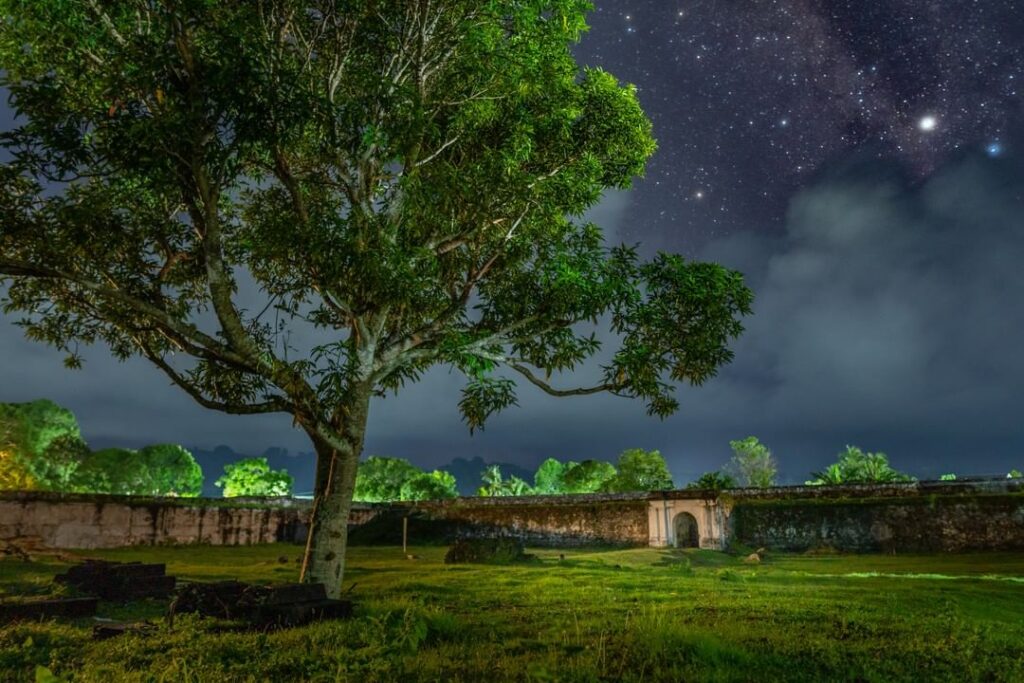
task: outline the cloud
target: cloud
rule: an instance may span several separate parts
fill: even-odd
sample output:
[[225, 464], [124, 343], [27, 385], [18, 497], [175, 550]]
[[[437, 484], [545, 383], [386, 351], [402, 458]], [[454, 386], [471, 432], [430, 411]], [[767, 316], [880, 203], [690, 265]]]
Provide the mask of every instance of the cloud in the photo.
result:
[[[913, 186], [886, 167], [870, 164], [845, 167], [793, 199], [784, 235], [771, 238], [744, 235], [710, 245], [705, 255], [738, 267], [760, 258], [749, 278], [756, 292], [755, 313], [736, 349], [737, 362], [725, 372], [725, 384], [738, 406], [740, 391], [763, 405], [758, 427], [781, 426], [795, 442], [803, 434], [833, 434], [835, 450], [858, 435], [872, 440], [864, 446], [893, 452], [902, 445], [906, 466], [924, 471], [932, 469], [929, 450], [975, 456], [971, 442], [1002, 438], [1004, 452], [963, 464], [964, 469], [1007, 466], [1011, 450], [1020, 447], [1019, 407], [1024, 401], [1024, 359], [1018, 351], [1024, 329], [1024, 279], [1019, 268], [1024, 259], [1020, 169], [1008, 163], [967, 158], [937, 174], [921, 186]], [[896, 438], [891, 450], [885, 441]]]

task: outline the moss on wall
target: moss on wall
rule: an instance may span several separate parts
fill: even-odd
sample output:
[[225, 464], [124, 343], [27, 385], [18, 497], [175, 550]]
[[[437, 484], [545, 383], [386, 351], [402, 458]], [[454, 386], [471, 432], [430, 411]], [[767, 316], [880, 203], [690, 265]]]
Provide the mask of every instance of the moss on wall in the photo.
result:
[[785, 500], [738, 500], [732, 510], [730, 540], [749, 545], [796, 551], [825, 547], [857, 552], [924, 552], [980, 550], [1024, 550], [1024, 495], [1017, 493], [996, 494], [975, 493], [963, 495], [924, 495], [898, 499], [877, 497]]

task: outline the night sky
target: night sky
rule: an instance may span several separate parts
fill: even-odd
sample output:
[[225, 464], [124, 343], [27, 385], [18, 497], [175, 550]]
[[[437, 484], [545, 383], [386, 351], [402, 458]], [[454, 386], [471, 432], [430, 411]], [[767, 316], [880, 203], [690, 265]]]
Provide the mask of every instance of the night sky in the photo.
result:
[[[895, 466], [922, 477], [946, 473], [1001, 473], [1024, 466], [1024, 305], [1024, 154], [1024, 7], [1011, 0], [874, 0], [867, 2], [702, 0], [686, 2], [600, 1], [577, 56], [637, 86], [660, 146], [644, 177], [630, 192], [610, 194], [592, 214], [613, 242], [641, 243], [645, 255], [661, 248], [743, 270], [757, 297], [733, 364], [701, 389], [683, 389], [681, 413], [662, 422], [646, 416], [641, 404], [605, 396], [555, 400], [523, 386], [519, 406], [492, 419], [485, 432], [470, 437], [456, 410], [460, 378], [440, 368], [399, 397], [379, 401], [372, 409], [367, 452], [405, 457], [430, 468], [462, 455], [534, 466], [546, 457], [610, 459], [627, 447], [658, 448], [665, 454], [679, 485], [726, 462], [729, 440], [755, 434], [774, 450], [785, 482], [801, 482], [848, 444], [886, 452]], [[311, 449], [287, 417], [231, 417], [203, 411], [141, 360], [119, 365], [102, 348], [88, 351], [84, 371], [66, 372], [56, 351], [24, 341], [17, 327], [0, 323], [0, 402], [50, 397], [75, 411], [92, 446], [137, 445], [170, 440], [202, 449], [224, 444], [251, 454], [276, 445], [297, 453]]]

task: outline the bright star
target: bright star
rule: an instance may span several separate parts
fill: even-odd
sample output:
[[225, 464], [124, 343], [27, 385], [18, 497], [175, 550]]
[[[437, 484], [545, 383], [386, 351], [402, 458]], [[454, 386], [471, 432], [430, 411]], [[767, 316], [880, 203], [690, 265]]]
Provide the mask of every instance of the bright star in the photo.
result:
[[991, 157], [996, 157], [1001, 155], [1003, 151], [1003, 147], [1001, 143], [996, 141], [989, 144], [986, 149], [987, 154]]
[[932, 115], [928, 115], [921, 118], [918, 123], [918, 128], [923, 132], [930, 132], [935, 130], [938, 125], [938, 118]]

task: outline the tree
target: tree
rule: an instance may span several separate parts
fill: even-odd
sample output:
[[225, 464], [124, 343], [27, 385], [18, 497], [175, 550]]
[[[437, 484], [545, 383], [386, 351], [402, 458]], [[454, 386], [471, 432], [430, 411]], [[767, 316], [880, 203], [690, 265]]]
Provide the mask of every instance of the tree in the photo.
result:
[[[0, 75], [19, 117], [0, 142], [11, 160], [0, 168], [0, 273], [5, 311], [22, 311], [27, 335], [66, 351], [69, 367], [79, 366], [78, 343], [105, 342], [119, 359], [141, 354], [204, 407], [234, 414], [286, 413], [309, 436], [317, 454], [314, 509], [302, 576], [340, 595], [350, 506], [372, 397], [398, 390], [437, 363], [451, 366], [467, 378], [459, 408], [471, 430], [517, 400], [513, 375], [556, 397], [607, 392], [644, 401], [653, 416], [677, 411], [676, 384], [702, 384], [733, 358], [728, 343], [740, 334], [753, 297], [737, 272], [663, 253], [643, 263], [634, 248], [605, 246], [600, 228], [577, 219], [610, 188], [626, 188], [656, 147], [635, 91], [599, 69], [580, 69], [570, 50], [585, 28], [586, 0], [380, 0], [150, 3], [142, 0], [0, 0]], [[607, 319], [620, 345], [594, 386], [560, 389], [554, 383], [598, 352], [601, 344], [587, 325]], [[324, 340], [305, 355], [288, 343], [294, 338]]]
[[719, 471], [714, 471], [703, 474], [696, 480], [687, 484], [686, 488], [693, 490], [703, 490], [718, 491], [737, 487], [737, 482], [730, 474]]
[[178, 445], [164, 444], [145, 447], [138, 451], [121, 448], [102, 449], [86, 456], [76, 472], [71, 484], [72, 489], [79, 492], [124, 495], [175, 496], [192, 497], [198, 496], [202, 489], [203, 477], [202, 470], [190, 452]]
[[1024, 474], [1019, 470], [1013, 469], [1007, 474], [1007, 478], [1024, 478]]
[[224, 466], [224, 474], [214, 484], [222, 489], [223, 497], [256, 496], [275, 497], [291, 495], [294, 479], [284, 470], [272, 470], [266, 458], [246, 458]]
[[400, 500], [403, 486], [412, 479], [424, 473], [405, 459], [379, 456], [371, 456], [359, 463], [355, 485], [355, 500], [366, 502], [387, 502]]
[[528, 483], [517, 476], [512, 476], [505, 480], [498, 465], [489, 465], [481, 476], [483, 485], [478, 489], [478, 496], [520, 496], [534, 493]]
[[663, 456], [657, 450], [647, 451], [637, 448], [625, 450], [619, 457], [617, 471], [617, 475], [606, 483], [602, 489], [611, 492], [624, 492], [666, 490], [672, 489], [674, 484]]
[[445, 471], [435, 470], [429, 473], [420, 472], [403, 484], [400, 493], [399, 499], [405, 501], [432, 500], [438, 500], [454, 498], [458, 496], [456, 477]]
[[855, 483], [888, 483], [916, 481], [912, 476], [897, 471], [890, 466], [887, 457], [884, 453], [867, 453], [855, 446], [847, 445], [845, 451], [839, 454], [839, 460], [820, 472], [812, 473], [813, 479], [805, 483], [809, 485], [837, 485]]
[[0, 489], [68, 491], [76, 471], [89, 451], [81, 436], [76, 418], [70, 411], [49, 400], [39, 400], [25, 403], [0, 403]]
[[538, 494], [558, 494], [564, 492], [564, 473], [577, 464], [572, 462], [564, 463], [554, 458], [547, 458], [538, 468], [534, 476], [534, 492]]
[[745, 439], [729, 442], [734, 454], [730, 463], [730, 469], [736, 473], [738, 481], [742, 486], [753, 487], [770, 487], [775, 485], [775, 478], [777, 471], [777, 465], [769, 449], [754, 436], [750, 436]]
[[617, 473], [615, 468], [611, 463], [589, 459], [578, 463], [570, 463], [563, 476], [564, 492], [569, 493], [594, 493], [605, 490], [608, 482], [615, 478]]

